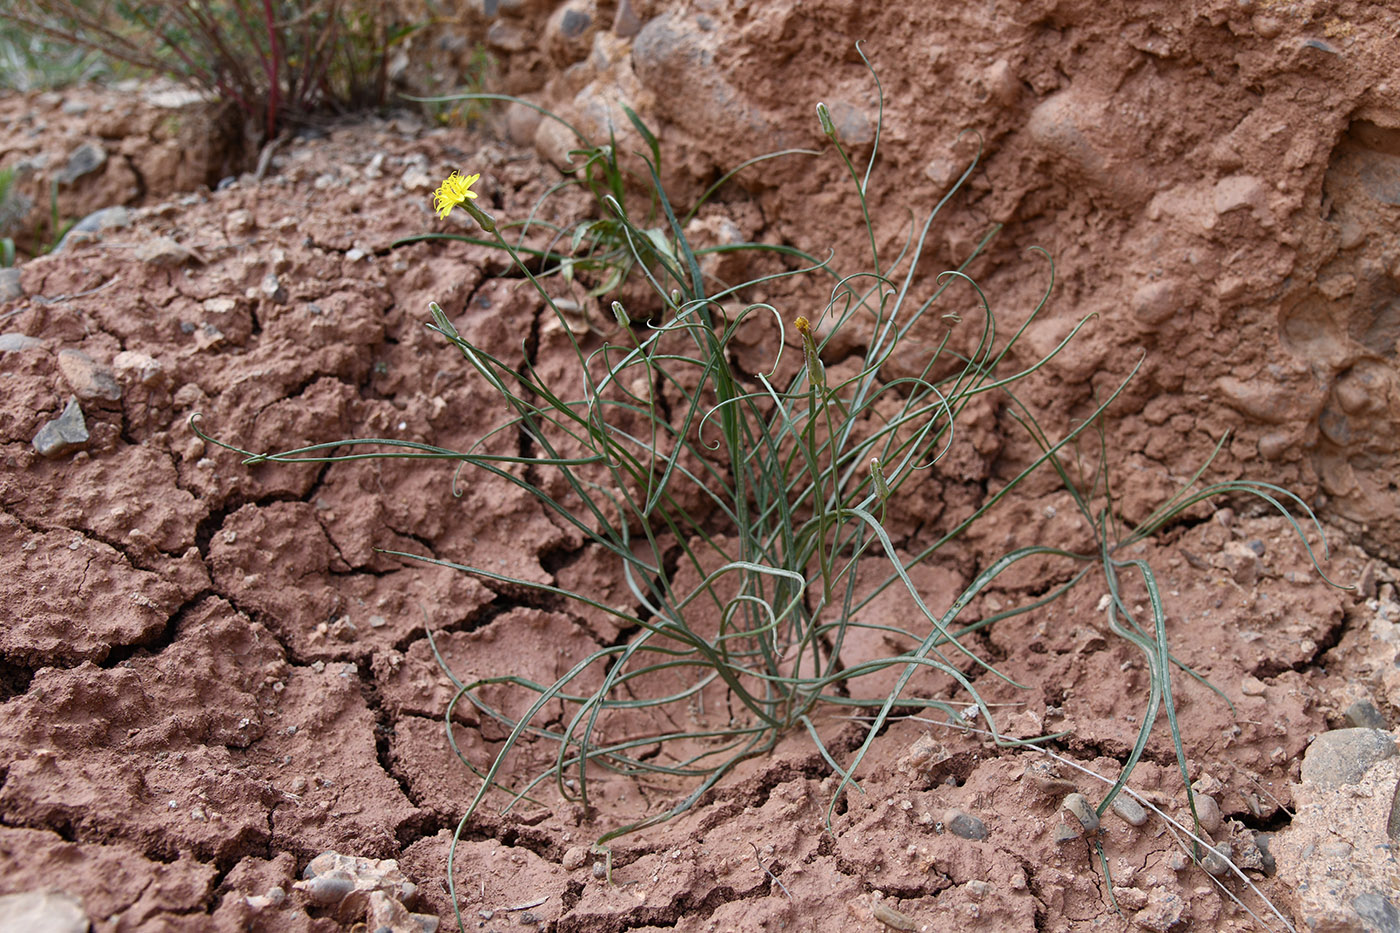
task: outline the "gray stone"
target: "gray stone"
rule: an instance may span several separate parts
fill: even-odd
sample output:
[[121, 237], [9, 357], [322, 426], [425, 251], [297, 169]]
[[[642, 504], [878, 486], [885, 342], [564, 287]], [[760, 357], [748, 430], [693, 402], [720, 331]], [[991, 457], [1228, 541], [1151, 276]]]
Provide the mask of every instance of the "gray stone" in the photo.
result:
[[0, 933], [86, 933], [90, 927], [90, 922], [79, 900], [66, 893], [55, 891], [33, 891], [0, 896]]
[[1076, 792], [1067, 795], [1062, 802], [1062, 808], [1074, 816], [1086, 832], [1092, 834], [1098, 831], [1100, 822], [1097, 812], [1084, 795]]
[[642, 24], [633, 7], [630, 0], [619, 0], [616, 10], [612, 27], [613, 34], [621, 38], [632, 38], [640, 31]]
[[82, 410], [76, 397], [70, 397], [69, 402], [59, 417], [48, 422], [39, 429], [32, 442], [33, 448], [41, 455], [52, 460], [87, 444], [89, 437]]
[[56, 179], [60, 184], [69, 185], [84, 175], [88, 174], [102, 167], [107, 159], [107, 151], [97, 143], [84, 143], [71, 153], [63, 169], [57, 173]]
[[21, 352], [38, 347], [43, 346], [43, 340], [15, 332], [0, 334], [0, 353]]
[[1148, 814], [1142, 805], [1135, 799], [1121, 792], [1115, 796], [1111, 805], [1112, 811], [1129, 824], [1135, 827], [1143, 826], [1147, 822]]
[[579, 37], [591, 25], [592, 19], [588, 13], [579, 10], [566, 8], [560, 21], [560, 31], [564, 38], [571, 39]]
[[952, 834], [969, 840], [982, 840], [987, 837], [988, 831], [983, 821], [958, 809], [950, 809], [945, 813], [944, 820], [945, 825]]
[[61, 252], [67, 244], [70, 237], [76, 234], [80, 236], [97, 234], [106, 230], [127, 227], [131, 222], [130, 212], [126, 207], [118, 205], [97, 210], [85, 216], [68, 230], [52, 252], [54, 254]]
[[715, 51], [720, 41], [717, 33], [706, 33], [694, 22], [674, 13], [664, 13], [646, 22], [633, 41], [632, 66], [642, 85], [656, 95], [657, 104], [667, 117], [684, 124], [703, 136], [723, 138], [744, 133], [782, 145], [781, 136], [730, 82], [717, 66]]
[[1220, 807], [1214, 797], [1203, 794], [1196, 794], [1194, 798], [1195, 806], [1195, 811], [1201, 827], [1206, 833], [1214, 835], [1221, 825], [1223, 817]]
[[1359, 699], [1348, 706], [1344, 714], [1347, 720], [1354, 727], [1381, 730], [1385, 730], [1389, 727], [1386, 719], [1373, 703], [1366, 699]]
[[65, 380], [78, 398], [85, 401], [120, 401], [122, 392], [114, 374], [110, 369], [99, 364], [86, 354], [75, 349], [63, 349], [58, 354], [58, 367]]
[[1301, 768], [1301, 779], [1304, 784], [1331, 786], [1358, 783], [1369, 768], [1379, 761], [1397, 755], [1394, 737], [1388, 732], [1367, 728], [1352, 728], [1328, 731], [1317, 736], [1305, 752]]
[[15, 268], [2, 268], [0, 272], [0, 301], [10, 301], [23, 297], [25, 293], [21, 281], [20, 269]]
[[1366, 892], [1356, 897], [1351, 905], [1359, 916], [1370, 924], [1367, 929], [1374, 930], [1378, 933], [1400, 933], [1400, 912], [1393, 901], [1381, 894], [1373, 892]]

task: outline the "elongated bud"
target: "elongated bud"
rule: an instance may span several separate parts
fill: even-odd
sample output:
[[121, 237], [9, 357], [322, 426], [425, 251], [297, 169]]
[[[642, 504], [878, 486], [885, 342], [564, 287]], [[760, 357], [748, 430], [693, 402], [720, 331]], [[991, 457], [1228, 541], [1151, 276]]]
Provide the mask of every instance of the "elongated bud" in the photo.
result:
[[494, 220], [489, 213], [480, 208], [472, 201], [466, 201], [461, 206], [467, 211], [482, 230], [488, 233], [494, 233], [496, 229], [496, 225]]
[[630, 318], [619, 301], [614, 300], [611, 304], [611, 308], [616, 319], [619, 325], [624, 328], [630, 327]]
[[804, 332], [802, 341], [804, 350], [804, 355], [808, 371], [808, 377], [813, 384], [824, 393], [826, 389], [824, 367], [820, 359], [814, 340], [809, 332]]
[[871, 458], [870, 465], [870, 469], [872, 478], [877, 496], [882, 502], [886, 501], [890, 495], [890, 493], [879, 457]]
[[823, 133], [830, 138], [835, 139], [836, 131], [827, 105], [823, 102], [818, 102], [816, 106], [816, 111]]

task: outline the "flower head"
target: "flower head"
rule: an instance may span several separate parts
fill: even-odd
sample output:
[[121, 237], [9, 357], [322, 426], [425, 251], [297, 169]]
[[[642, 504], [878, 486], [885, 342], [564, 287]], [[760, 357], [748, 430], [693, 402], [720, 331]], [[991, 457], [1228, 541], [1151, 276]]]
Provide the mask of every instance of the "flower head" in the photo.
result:
[[434, 194], [434, 206], [439, 218], [446, 218], [454, 207], [463, 205], [469, 199], [476, 199], [479, 195], [469, 188], [480, 179], [480, 174], [475, 174], [464, 177], [454, 170], [442, 183]]
[[810, 323], [805, 316], [798, 316], [793, 323], [796, 328], [803, 337], [810, 336]]

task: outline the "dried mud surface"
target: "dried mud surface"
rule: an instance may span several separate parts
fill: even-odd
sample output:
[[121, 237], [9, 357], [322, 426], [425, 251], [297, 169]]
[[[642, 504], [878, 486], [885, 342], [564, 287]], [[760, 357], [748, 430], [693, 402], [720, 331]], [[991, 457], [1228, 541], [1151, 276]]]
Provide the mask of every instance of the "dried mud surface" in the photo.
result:
[[[202, 444], [185, 423], [198, 410], [207, 429], [254, 451], [376, 435], [465, 448], [492, 419], [493, 397], [422, 323], [437, 300], [473, 339], [505, 357], [547, 366], [562, 342], [551, 321], [494, 252], [461, 243], [390, 244], [434, 227], [428, 195], [445, 168], [471, 165], [498, 217], [523, 214], [557, 175], [530, 150], [401, 117], [365, 120], [281, 146], [262, 179], [133, 203], [131, 222], [21, 266], [22, 295], [0, 308], [7, 343], [0, 357], [0, 614], [0, 854], [0, 894], [58, 886], [79, 899], [98, 930], [336, 930], [351, 922], [291, 885], [319, 852], [394, 859], [418, 888], [418, 909], [454, 923], [444, 883], [451, 833], [477, 783], [453, 757], [441, 717], [453, 690], [426, 643], [429, 628], [458, 676], [511, 672], [546, 681], [619, 631], [568, 606], [376, 551], [414, 552], [627, 599], [610, 566], [512, 484], [482, 476], [454, 485], [452, 469], [393, 461], [243, 468], [237, 456]], [[675, 803], [684, 787], [616, 780], [598, 787], [594, 814], [551, 797], [503, 816], [489, 809], [469, 826], [455, 855], [456, 886], [469, 929], [578, 931], [923, 929], [930, 930], [1257, 930], [1153, 817], [1140, 827], [1107, 814], [1101, 839], [1114, 890], [1085, 840], [1057, 841], [1067, 791], [1100, 799], [1105, 787], [1031, 752], [998, 748], [966, 730], [906, 720], [883, 733], [827, 832], [822, 825], [834, 782], [810, 742], [800, 735], [744, 766], [681, 818], [613, 845], [611, 879], [598, 877], [587, 845], [608, 828]], [[1240, 514], [1224, 503], [1134, 553], [1160, 570], [1173, 649], [1235, 705], [1183, 675], [1174, 682], [1193, 781], [1220, 809], [1216, 830], [1265, 894], [1287, 907], [1290, 894], [1268, 859], [1268, 835], [1288, 831], [1304, 748], [1362, 698], [1396, 721], [1392, 573], [1333, 528], [1329, 575], [1359, 591], [1328, 588], [1280, 519]], [[1110, 779], [1130, 750], [1147, 695], [1144, 659], [1105, 627], [1100, 591], [1088, 585], [1051, 608], [997, 625], [978, 644], [1024, 692], [980, 681], [1015, 736], [1065, 731], [1057, 752]], [[934, 603], [1013, 542], [1068, 539], [1069, 500], [1050, 491], [1001, 510], [918, 583]], [[945, 476], [899, 533], [906, 545], [937, 528], [999, 476], [996, 414], [989, 412], [952, 457], [973, 479]], [[1178, 818], [1186, 799], [1168, 737], [1150, 742], [1132, 786]], [[75, 397], [91, 434], [85, 448], [50, 459], [36, 454], [30, 440]], [[980, 616], [1045, 589], [1030, 570], [981, 598]], [[467, 714], [452, 725], [458, 744], [479, 761], [502, 738]], [[860, 729], [834, 720], [822, 726], [833, 749], [850, 752]], [[1190, 427], [1194, 417], [1168, 400], [1146, 423]], [[1193, 358], [1156, 350], [1158, 370], [1192, 371]], [[11, 113], [59, 106], [31, 96], [0, 101]], [[742, 221], [752, 206], [741, 197], [725, 210]], [[1259, 911], [1259, 899], [1230, 880], [1225, 885]], [[97, 114], [110, 98], [77, 92]]]

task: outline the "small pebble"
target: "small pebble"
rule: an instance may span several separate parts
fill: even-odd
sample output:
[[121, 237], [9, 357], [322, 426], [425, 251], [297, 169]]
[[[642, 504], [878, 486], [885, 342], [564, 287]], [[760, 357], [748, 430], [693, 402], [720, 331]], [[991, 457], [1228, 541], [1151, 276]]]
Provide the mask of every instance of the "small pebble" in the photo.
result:
[[581, 846], [572, 846], [564, 854], [561, 863], [562, 867], [566, 870], [571, 871], [581, 868], [587, 861], [587, 853], [585, 848]]
[[1078, 821], [1086, 832], [1091, 834], [1097, 832], [1099, 828], [1099, 818], [1095, 809], [1084, 795], [1076, 792], [1066, 796], [1062, 803], [1062, 808], [1072, 814]]
[[950, 809], [945, 813], [943, 821], [951, 833], [962, 838], [973, 840], [982, 840], [987, 837], [988, 831], [984, 822], [978, 818], [957, 809]]
[[1209, 834], [1215, 834], [1222, 824], [1222, 813], [1216, 800], [1208, 795], [1196, 794], [1195, 799], [1195, 811], [1201, 827]]
[[1066, 823], [1057, 823], [1052, 835], [1052, 841], [1057, 845], [1066, 843], [1081, 838], [1082, 834], [1082, 829], [1077, 823], [1073, 826]]
[[1210, 874], [1217, 877], [1225, 874], [1229, 867], [1229, 857], [1231, 853], [1229, 842], [1221, 842], [1214, 851], [1208, 851], [1202, 859], [1202, 867]]
[[76, 397], [70, 397], [69, 402], [59, 417], [44, 424], [33, 438], [32, 445], [37, 453], [52, 460], [87, 444], [89, 437], [82, 410]]
[[592, 871], [593, 876], [598, 879], [602, 879], [606, 876], [607, 872], [605, 864], [601, 861], [593, 862]]
[[9, 301], [23, 297], [25, 293], [21, 280], [21, 271], [15, 268], [0, 269], [0, 301]]
[[1144, 807], [1135, 799], [1121, 792], [1114, 799], [1111, 805], [1112, 811], [1129, 824], [1135, 827], [1143, 826], [1147, 822], [1148, 816]]
[[1359, 699], [1348, 706], [1344, 714], [1347, 720], [1352, 727], [1384, 730], [1388, 729], [1388, 724], [1385, 718], [1373, 703], [1366, 699]]

